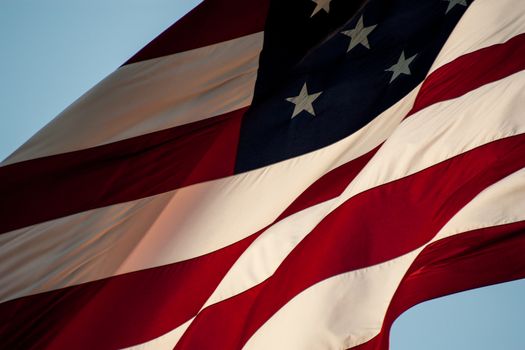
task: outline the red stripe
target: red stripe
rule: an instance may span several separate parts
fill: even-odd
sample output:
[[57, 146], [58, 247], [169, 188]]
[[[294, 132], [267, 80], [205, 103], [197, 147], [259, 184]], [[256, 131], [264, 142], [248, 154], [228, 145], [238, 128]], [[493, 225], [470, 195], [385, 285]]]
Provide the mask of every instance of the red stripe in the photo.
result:
[[[152, 339], [177, 326], [195, 314], [233, 262], [259, 233], [229, 247], [205, 256], [188, 261], [114, 277], [52, 292], [22, 298], [0, 305], [0, 314], [4, 318], [3, 327], [0, 331], [0, 338], [5, 339], [5, 344], [22, 344], [28, 348], [49, 348], [50, 343], [66, 348], [87, 348], [124, 347]], [[487, 165], [505, 151], [505, 145], [510, 146], [515, 142], [523, 142], [523, 136], [502, 140], [478, 154], [479, 158], [486, 159]], [[230, 300], [240, 300], [241, 307], [234, 312], [242, 317], [243, 303], [250, 304], [254, 293], [258, 295], [259, 286]], [[310, 242], [302, 251], [319, 248], [323, 252], [332, 254], [330, 246]], [[507, 155], [501, 158], [501, 163], [509, 162], [520, 150], [506, 149]], [[240, 317], [230, 317], [232, 309], [228, 309], [229, 314], [220, 324], [244, 320]], [[410, 193], [420, 194], [417, 186], [427, 186], [421, 181], [413, 180], [415, 187]], [[473, 175], [474, 169], [462, 174], [468, 178], [483, 180]], [[323, 270], [310, 268], [311, 263], [300, 267], [315, 273]], [[509, 170], [492, 163], [497, 173]], [[345, 256], [353, 256], [356, 252], [346, 249]], [[459, 160], [448, 162], [440, 167], [446, 168]], [[344, 220], [344, 213], [336, 215], [336, 220]], [[465, 161], [471, 161], [472, 156], [460, 156]], [[216, 307], [221, 308], [229, 304], [219, 303]], [[370, 239], [369, 244], [375, 245], [376, 239]], [[292, 276], [286, 283], [291, 283], [296, 276]], [[446, 174], [442, 179], [452, 176], [445, 170]], [[206, 310], [203, 314], [210, 313], [213, 307]], [[340, 242], [340, 247], [345, 247], [344, 242]], [[378, 237], [377, 241], [382, 241], [384, 237]], [[434, 184], [435, 189], [440, 184]], [[318, 230], [318, 236], [323, 234]]]
[[300, 195], [279, 217], [276, 222], [281, 220], [286, 217], [300, 211], [338, 196], [347, 187], [350, 182], [364, 167], [375, 154], [380, 146], [359, 157], [330, 171], [320, 178]]
[[146, 197], [196, 183], [232, 175], [234, 168], [240, 123], [246, 109], [242, 109], [221, 116], [93, 148], [17, 163], [0, 168], [0, 210], [3, 218], [0, 222], [0, 233], [87, 210]]
[[0, 304], [0, 337], [3, 349], [115, 349], [133, 345], [158, 337], [193, 317], [236, 259], [251, 243], [257, 236], [253, 235], [235, 244], [210, 254], [190, 260], [152, 269], [144, 270], [37, 295], [30, 296]]
[[499, 80], [525, 69], [525, 34], [521, 34], [516, 36], [504, 43], [495, 45], [464, 55], [434, 71], [430, 76], [426, 78], [418, 95], [412, 109], [408, 115], [413, 114], [435, 103], [459, 97], [486, 84]]
[[465, 233], [438, 241], [425, 248], [412, 265], [397, 290], [387, 312], [381, 333], [372, 340], [352, 349], [359, 350], [388, 350], [389, 333], [394, 320], [403, 312], [413, 306], [427, 300], [458, 292], [489, 285], [518, 279], [525, 278], [525, 221], [515, 223], [476, 230]]
[[[5, 200], [0, 203], [0, 210], [9, 220], [0, 221], [0, 232], [5, 232], [33, 224], [86, 210], [145, 197], [195, 183], [232, 175], [239, 123], [245, 109], [223, 116], [130, 139], [105, 146], [18, 163], [0, 168], [0, 178], [5, 186], [1, 193]], [[377, 151], [379, 147], [329, 172], [315, 182], [281, 214], [278, 220], [313, 205], [337, 196], [357, 174]], [[38, 183], [32, 180], [38, 178]]]
[[198, 315], [175, 349], [236, 349], [243, 345], [270, 317], [295, 296], [312, 285], [335, 275], [380, 263], [395, 258], [411, 251], [429, 241], [450, 218], [484, 188], [525, 166], [525, 135], [519, 135], [493, 142], [433, 166], [411, 176], [371, 189], [352, 198], [330, 214], [294, 249], [278, 268], [274, 275], [261, 284], [240, 295], [209, 307]]
[[[89, 315], [89, 305], [96, 303], [96, 298], [92, 298], [92, 293], [96, 293], [97, 299], [100, 294], [99, 290], [95, 288], [95, 292], [92, 291], [86, 294], [89, 295], [83, 299], [79, 297], [79, 301], [75, 302], [77, 296], [72, 297], [68, 298], [67, 295], [74, 295], [74, 292], [63, 292], [66, 294], [53, 294], [53, 297], [48, 297], [51, 299], [43, 299], [42, 304], [38, 304], [41, 310], [47, 311], [47, 313], [43, 314], [35, 311], [33, 308], [34, 305], [30, 302], [25, 302], [22, 304], [16, 304], [16, 301], [4, 304], [1, 306], [8, 305], [15, 305], [14, 309], [9, 309], [12, 311], [15, 310], [15, 314], [18, 316], [23, 310], [26, 310], [26, 316], [32, 316], [30, 317], [21, 317], [18, 319], [23, 320], [23, 323], [18, 323], [17, 327], [13, 328], [7, 333], [2, 333], [3, 335], [13, 333], [17, 333], [13, 330], [20, 329], [20, 333], [17, 334], [27, 336], [31, 338], [31, 334], [35, 331], [38, 335], [39, 323], [40, 325], [40, 330], [43, 331], [43, 328], [46, 328], [47, 335], [41, 334], [44, 340], [46, 339], [50, 340], [54, 335], [52, 331], [49, 327], [50, 324], [60, 324], [57, 320], [64, 316], [73, 315], [77, 317], [78, 313], [73, 312], [74, 308], [70, 308], [72, 305], [78, 308], [82, 308], [88, 310], [84, 312]], [[114, 295], [110, 298], [109, 296], [105, 299], [108, 304], [104, 305], [106, 312], [110, 312], [107, 319], [115, 320], [116, 313], [111, 312], [113, 305], [120, 296]], [[131, 302], [126, 304], [127, 308], [121, 307], [122, 311], [128, 311], [128, 313], [124, 312], [121, 315], [125, 315], [124, 319], [133, 320], [140, 320], [141, 318], [140, 312], [136, 314], [132, 312], [133, 308], [130, 308], [129, 305], [135, 305]], [[71, 334], [75, 333], [75, 346], [79, 347], [78, 346], [78, 338], [80, 333], [87, 331], [84, 328], [72, 330], [72, 327], [67, 329], [71, 329]], [[101, 342], [106, 343], [108, 339], [104, 339], [104, 337], [92, 337], [93, 334], [99, 334], [95, 331], [98, 329], [94, 328], [92, 334], [91, 332], [91, 338], [98, 338]], [[126, 331], [121, 331], [126, 334], [121, 335], [125, 338], [129, 336], [134, 336], [135, 333]], [[363, 249], [363, 251], [353, 252], [358, 253], [357, 256], [363, 258], [366, 253], [366, 249]], [[132, 284], [135, 289], [137, 284], [142, 285], [144, 280], [140, 281], [136, 281]], [[67, 339], [67, 334], [61, 331], [60, 334], [61, 339]], [[490, 169], [495, 169], [494, 172], [497, 173], [501, 172], [503, 168], [499, 169], [497, 166]], [[53, 311], [54, 308], [59, 306], [63, 307], [59, 313], [55, 313], [56, 309]], [[252, 320], [250, 328], [252, 328], [257, 324], [258, 320]], [[121, 324], [118, 322], [114, 322], [110, 324], [114, 327], [119, 327]], [[92, 300], [93, 300], [84, 307], [81, 304], [86, 300]], [[158, 328], [158, 325], [153, 322], [149, 323], [149, 325], [154, 328]], [[70, 324], [84, 324], [84, 321], [76, 321]], [[99, 319], [101, 314], [97, 314], [96, 324], [100, 323]], [[432, 188], [430, 189], [437, 190], [435, 185], [431, 187], [423, 188], [424, 189]], [[151, 298], [161, 303], [161, 298]], [[10, 320], [10, 324], [16, 324], [15, 319]], [[507, 140], [514, 140], [517, 138], [509, 138], [504, 142], [510, 142]], [[495, 175], [491, 170], [487, 176]], [[504, 158], [504, 155], [498, 153], [498, 157]], [[18, 174], [15, 173], [10, 175], [16, 178]], [[79, 161], [76, 165], [78, 167], [83, 163]], [[0, 315], [9, 315], [5, 312], [1, 312]], [[79, 199], [78, 191], [74, 197]], [[156, 274], [158, 269], [146, 270], [149, 271], [155, 271]], [[320, 277], [318, 276], [314, 278], [310, 277], [310, 281]], [[34, 315], [46, 315], [48, 316], [37, 317]], [[28, 319], [32, 319], [34, 322], [27, 322]], [[37, 211], [32, 211], [35, 213], [41, 210], [41, 206]], [[326, 250], [321, 246], [316, 248], [322, 248], [321, 251]], [[371, 254], [378, 253], [373, 250], [372, 249]], [[390, 194], [386, 195], [385, 194], [385, 198], [389, 198]], [[293, 259], [287, 264], [293, 264]], [[31, 297], [27, 298], [27, 300], [37, 297], [36, 295], [35, 297]], [[54, 191], [51, 195], [50, 198], [54, 197]], [[376, 218], [370, 222], [378, 221]], [[189, 293], [193, 293], [194, 291], [190, 289]], [[52, 328], [58, 331], [60, 327], [56, 328]], [[70, 305], [65, 301], [70, 300]], [[30, 179], [31, 177], [26, 175], [26, 178]], [[2, 176], [6, 179], [10, 179], [10, 177], [6, 177]], [[180, 303], [177, 304], [177, 308], [180, 307]], [[82, 152], [86, 152], [91, 150], [79, 151]], [[324, 273], [327, 271], [317, 271]], [[112, 158], [111, 163], [115, 162]], [[152, 182], [148, 180], [148, 183], [151, 184]], [[471, 171], [469, 168], [468, 170], [469, 174]], [[375, 240], [375, 238], [369, 240], [371, 241]], [[66, 290], [75, 290], [73, 288]], [[102, 312], [102, 310], [98, 310], [97, 312]], [[521, 150], [521, 154], [523, 154], [523, 150]], [[518, 163], [518, 161], [514, 161], [514, 163]], [[202, 276], [200, 273], [196, 275]], [[127, 288], [131, 288], [128, 284]], [[142, 327], [146, 326], [142, 323]], [[379, 239], [384, 239], [384, 236]], [[345, 252], [345, 257], [348, 256]], [[316, 272], [316, 269], [311, 271]], [[270, 287], [273, 284], [269, 283]], [[2, 198], [4, 198], [3, 193], [2, 194]], [[402, 196], [397, 199], [400, 200]], [[364, 240], [368, 242], [367, 238]], [[19, 300], [26, 300], [25, 298]], [[217, 264], [213, 264], [214, 267]], [[137, 301], [136, 304], [140, 304]], [[7, 324], [5, 321], [3, 324]], [[86, 337], [90, 337], [90, 336], [86, 335]], [[127, 344], [126, 342], [121, 344]], [[37, 346], [41, 343], [37, 343]], [[122, 327], [123, 330], [126, 328]], [[111, 334], [114, 335], [113, 331]], [[39, 159], [35, 161], [40, 161]], [[26, 213], [31, 211], [26, 211]], [[358, 218], [353, 218], [356, 220]], [[348, 236], [353, 236], [352, 234]], [[137, 326], [137, 328], [142, 328]], [[394, 198], [391, 200], [394, 201]], [[4, 217], [8, 217], [7, 215]], [[56, 292], [52, 292], [51, 294]], [[78, 316], [80, 318], [82, 316]], [[294, 288], [297, 289], [297, 287]], [[51, 320], [51, 322], [48, 321]], [[53, 157], [48, 157], [51, 158]], [[511, 163], [513, 162], [508, 162]], [[24, 163], [19, 163], [22, 164]], [[3, 167], [6, 168], [8, 167]], [[467, 188], [468, 190], [468, 185]], [[394, 221], [396, 220], [391, 220]], [[423, 223], [418, 223], [421, 224]], [[352, 226], [347, 226], [350, 227]], [[306, 269], [309, 270], [311, 269]], [[114, 279], [109, 279], [112, 280]], [[165, 327], [168, 328], [170, 327]], [[121, 345], [124, 346], [126, 345]]]
[[[250, 243], [262, 233], [264, 229], [237, 243], [199, 258], [169, 265], [131, 273], [15, 300], [0, 305], [0, 337], [7, 347], [19, 345], [25, 348], [60, 348], [93, 349], [120, 348], [144, 342], [157, 337], [180, 325], [195, 315], [216, 287], [224, 274]], [[364, 166], [369, 155], [365, 155], [334, 170], [319, 180], [322, 187], [316, 182], [299, 197], [280, 218], [293, 214], [307, 205], [314, 205], [328, 199], [326, 192], [336, 197]], [[322, 179], [333, 178], [328, 182]]]
[[142, 49], [124, 64], [129, 64], [189, 50], [237, 38], [243, 36], [263, 31], [269, 5], [269, 0], [206, 0], [170, 27]]
[[[87, 210], [127, 201], [135, 200], [195, 183], [219, 178], [233, 174], [240, 122], [244, 109], [222, 116], [94, 148], [32, 160], [0, 168], [0, 207], [4, 220], [0, 220], [0, 233]], [[495, 79], [499, 79], [522, 68], [525, 64], [518, 53], [525, 49], [525, 35], [519, 35], [506, 43], [477, 51], [458, 59], [432, 74], [420, 92], [412, 113], [434, 103], [456, 97]]]

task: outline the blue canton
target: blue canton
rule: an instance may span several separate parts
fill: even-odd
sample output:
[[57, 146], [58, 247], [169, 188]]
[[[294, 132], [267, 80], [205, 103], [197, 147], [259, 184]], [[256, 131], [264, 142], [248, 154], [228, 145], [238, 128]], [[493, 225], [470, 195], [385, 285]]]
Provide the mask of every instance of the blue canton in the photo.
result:
[[424, 79], [441, 48], [471, 1], [433, 0], [370, 0], [362, 7], [344, 7], [348, 0], [333, 0], [321, 5], [310, 0], [272, 1], [265, 31], [265, 37], [253, 102], [242, 123], [236, 164], [236, 174], [310, 152], [338, 141], [354, 133], [410, 92]]

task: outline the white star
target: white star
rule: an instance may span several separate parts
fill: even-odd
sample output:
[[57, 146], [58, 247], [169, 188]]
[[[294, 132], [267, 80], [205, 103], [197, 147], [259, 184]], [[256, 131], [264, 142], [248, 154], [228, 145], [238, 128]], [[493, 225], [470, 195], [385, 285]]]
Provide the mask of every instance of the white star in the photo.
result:
[[295, 104], [294, 110], [291, 118], [293, 119], [296, 116], [302, 111], [305, 110], [313, 116], [315, 116], [315, 112], [312, 104], [322, 93], [322, 91], [317, 93], [312, 94], [308, 94], [307, 86], [305, 82], [298, 96], [286, 98], [287, 101]]
[[411, 75], [411, 72], [409, 66], [414, 59], [418, 55], [416, 54], [406, 60], [404, 52], [403, 50], [397, 63], [393, 65], [384, 71], [389, 71], [393, 72], [393, 74], [390, 80], [390, 83], [394, 80], [401, 74]]
[[461, 5], [466, 7], [467, 5], [467, 4], [466, 0], [442, 0], [444, 1], [448, 1], [449, 3], [446, 12], [447, 13], [453, 8], [457, 5]]
[[368, 27], [364, 27], [363, 16], [361, 16], [356, 25], [354, 29], [349, 30], [341, 32], [341, 33], [350, 37], [351, 39], [347, 52], [348, 52], [356, 46], [360, 44], [370, 50], [370, 46], [368, 40], [368, 35], [375, 29], [377, 25], [370, 26]]
[[330, 4], [331, 0], [312, 0], [316, 5], [315, 10], [314, 8], [313, 12], [310, 17], [312, 17], [321, 10], [323, 10], [327, 13], [329, 13], [330, 8]]

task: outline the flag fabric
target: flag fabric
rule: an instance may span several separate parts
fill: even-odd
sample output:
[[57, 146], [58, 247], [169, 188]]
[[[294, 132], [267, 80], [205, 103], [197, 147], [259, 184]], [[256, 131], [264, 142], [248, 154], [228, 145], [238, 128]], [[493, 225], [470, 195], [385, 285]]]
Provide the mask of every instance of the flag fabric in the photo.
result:
[[0, 349], [388, 349], [388, 332], [396, 316], [417, 303], [454, 292], [525, 277], [525, 2], [518, 0], [353, 0], [206, 0], [79, 99], [10, 156], [0, 165]]

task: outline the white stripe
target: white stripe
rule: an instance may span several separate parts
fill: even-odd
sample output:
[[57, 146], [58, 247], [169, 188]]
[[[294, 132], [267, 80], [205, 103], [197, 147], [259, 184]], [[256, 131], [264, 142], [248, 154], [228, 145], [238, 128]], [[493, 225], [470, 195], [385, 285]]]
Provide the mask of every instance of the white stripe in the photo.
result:
[[173, 330], [159, 337], [154, 339], [147, 342], [136, 345], [123, 349], [124, 350], [172, 350], [183, 335], [193, 320], [191, 319], [186, 322]]
[[[333, 167], [365, 152], [386, 138], [411, 103], [398, 103], [391, 118], [386, 113], [371, 124], [370, 130], [349, 138], [352, 142], [345, 140], [319, 151], [238, 177], [199, 185], [150, 198], [91, 211], [33, 226], [2, 235], [0, 255], [6, 262], [1, 265], [6, 268], [0, 278], [4, 288], [0, 289], [1, 300], [6, 300], [20, 296], [59, 288], [123, 273], [170, 263], [201, 255], [218, 249], [243, 238], [270, 223], [291, 200], [318, 177]], [[188, 212], [185, 201], [195, 203], [196, 211]], [[249, 189], [247, 196], [243, 196], [244, 191], [237, 191], [237, 187]], [[157, 254], [151, 254], [151, 250], [167, 246]], [[222, 207], [219, 211], [211, 204], [220, 202]], [[358, 186], [351, 194], [372, 184]], [[310, 161], [323, 170], [311, 169]], [[34, 276], [31, 282], [22, 276]], [[261, 203], [254, 203], [254, 198], [262, 199]], [[239, 211], [244, 213], [243, 218], [238, 218]], [[134, 250], [134, 254], [125, 261], [126, 257]], [[374, 141], [369, 135], [379, 135]], [[231, 227], [230, 222], [237, 222], [236, 226]], [[171, 249], [180, 243], [180, 249]], [[173, 233], [173, 227], [177, 227], [177, 234]], [[282, 181], [282, 187], [276, 184]], [[26, 274], [29, 269], [33, 274]], [[110, 248], [111, 254], [106, 253]]]
[[463, 16], [451, 34], [432, 66], [430, 72], [434, 71], [441, 66], [452, 61], [466, 53], [472, 52], [486, 47], [505, 42], [517, 35], [525, 32], [525, 22], [523, 19], [525, 15], [525, 1], [507, 0], [475, 0]]
[[[340, 197], [306, 209], [275, 224], [263, 233], [244, 253], [233, 266], [206, 303], [207, 306], [236, 295], [260, 283], [271, 276], [285, 258], [295, 247], [327, 214], [352, 195], [405, 176], [499, 138], [525, 132], [525, 121], [520, 112], [525, 108], [525, 94], [522, 88], [525, 84], [525, 71], [495, 83], [483, 87], [455, 100], [434, 105], [416, 114], [401, 125], [356, 179]], [[493, 105], [495, 101], [500, 101], [491, 109], [487, 107]]]
[[525, 220], [525, 167], [484, 190], [472, 201], [461, 210], [459, 214], [453, 217], [433, 239], [432, 241], [436, 241], [462, 232], [471, 231], [487, 227], [502, 225]]
[[[5, 165], [30, 159], [92, 147], [219, 115], [249, 105], [251, 101], [258, 62], [258, 55], [262, 47], [262, 32], [240, 38], [181, 53], [124, 66], [106, 78], [64, 111], [1, 164]], [[525, 31], [525, 24], [521, 19], [525, 14], [525, 3], [512, 0], [475, 0], [460, 21], [432, 66], [432, 71], [466, 53], [505, 41], [516, 35]]]
[[335, 199], [333, 199], [305, 209], [274, 224], [252, 243], [233, 265], [202, 308], [204, 308], [241, 293], [255, 286], [271, 276], [286, 257], [313, 228], [327, 215]]
[[525, 120], [522, 115], [525, 105], [525, 71], [490, 85], [485, 86], [458, 99], [434, 105], [418, 113], [405, 121], [383, 146], [342, 195], [337, 198], [306, 209], [273, 225], [254, 241], [228, 272], [206, 304], [209, 305], [243, 292], [270, 277], [291, 250], [330, 212], [354, 195], [369, 189], [409, 175], [493, 140], [525, 132]]
[[[11, 232], [0, 236], [0, 255], [4, 262], [0, 267], [0, 300], [7, 300], [24, 295], [55, 289], [118, 274], [162, 265], [195, 257], [224, 247], [239, 240], [271, 223], [305, 188], [329, 170], [375, 146], [381, 139], [368, 142], [377, 129], [391, 131], [412, 102], [409, 97], [410, 104], [402, 103], [378, 119], [370, 126], [342, 141], [318, 151], [245, 174], [198, 185], [141, 200], [79, 214]], [[525, 123], [520, 112], [525, 108], [524, 90], [525, 73], [520, 73], [481, 88], [455, 100], [436, 104], [412, 116], [400, 125], [375, 156], [333, 205], [333, 209], [352, 196], [367, 189], [407, 175], [493, 140], [525, 131]], [[383, 129], [384, 122], [393, 124]]]
[[[522, 87], [525, 83], [525, 71], [492, 84], [483, 87], [455, 100], [441, 103], [419, 112], [403, 123], [383, 147], [387, 150], [376, 154], [376, 160], [362, 177], [366, 180], [373, 178], [371, 182], [360, 180], [357, 185], [353, 183], [348, 187], [357, 193], [381, 184], [412, 174], [422, 169], [496, 139], [525, 131], [525, 121], [521, 116], [521, 111], [525, 106], [525, 99]], [[257, 239], [252, 244], [235, 263], [204, 306], [211, 305], [236, 295], [260, 283], [271, 276], [285, 258], [295, 247], [342, 199], [338, 198], [306, 209], [274, 224]], [[486, 108], [495, 102], [500, 101], [492, 109]], [[375, 173], [384, 175], [377, 177], [371, 177]], [[477, 104], [473, 101], [486, 101]]]
[[371, 150], [385, 140], [411, 108], [418, 89], [356, 133], [328, 147], [260, 169], [230, 177], [195, 185], [143, 199], [93, 210], [24, 228], [0, 235], [0, 302], [25, 295], [56, 289], [119, 274], [167, 264], [196, 257], [216, 250], [238, 241], [259, 230], [274, 221], [295, 198], [320, 177], [332, 169]]
[[525, 72], [521, 71], [503, 79], [483, 86], [456, 99], [437, 103], [424, 109], [404, 120], [340, 197], [340, 203], [365, 190], [417, 172], [452, 157], [493, 141], [525, 132], [525, 119], [522, 114], [525, 107]]
[[[451, 149], [458, 153], [502, 137], [522, 132], [524, 127], [520, 125], [520, 110], [524, 109], [523, 77], [522, 73], [508, 79], [502, 84], [491, 84], [455, 101], [444, 102], [420, 112], [403, 123], [359, 176], [340, 197], [341, 201], [377, 184], [387, 182], [426, 167], [428, 156], [434, 158], [433, 163], [452, 157]], [[358, 345], [370, 339], [380, 331], [386, 304], [391, 298], [397, 284], [388, 284], [388, 278], [396, 278], [404, 273], [420, 249], [395, 260], [400, 260], [392, 265], [392, 269], [381, 274], [381, 268], [387, 268], [390, 262], [374, 267], [352, 272], [331, 278], [302, 293], [283, 308], [257, 332], [247, 345], [247, 349], [304, 349], [329, 348], [340, 349]], [[477, 228], [486, 227], [525, 220], [525, 202], [522, 195], [525, 191], [524, 170], [511, 176], [486, 190], [454, 217], [432, 241]], [[418, 141], [425, 139], [425, 129], [434, 130], [426, 145]], [[485, 124], [486, 118], [498, 115], [491, 125]], [[487, 95], [491, 95], [490, 104], [482, 101]], [[479, 102], [483, 103], [475, 109], [468, 107]], [[404, 162], [395, 162], [398, 154], [404, 154], [399, 158]], [[498, 93], [493, 94], [494, 85], [498, 85]], [[444, 124], [443, 117], [448, 117], [449, 122]], [[492, 135], [485, 130], [497, 130]], [[507, 89], [511, 91], [509, 96], [505, 96]], [[465, 121], [472, 126], [463, 125]], [[377, 290], [384, 292], [376, 295]], [[495, 206], [502, 208], [495, 210]]]
[[[377, 289], [372, 287], [374, 281], [369, 279], [375, 275], [385, 280], [391, 276], [399, 276], [399, 271], [392, 271], [382, 276], [377, 272], [360, 280], [365, 282], [356, 286], [354, 275], [365, 270], [359, 270], [331, 278], [317, 285], [299, 296], [282, 309], [256, 333], [247, 345], [247, 349], [282, 349], [332, 348], [326, 345], [332, 342], [334, 350], [358, 345], [370, 339], [379, 332], [384, 314], [384, 302], [393, 295], [388, 285], [381, 284], [380, 290], [386, 290], [386, 295], [370, 295]], [[522, 170], [484, 191], [451, 220], [432, 241], [479, 228], [520, 221], [525, 219], [525, 201], [522, 196], [525, 191], [525, 171]], [[444, 137], [457, 120], [462, 121], [466, 118], [483, 121], [485, 116], [480, 113], [473, 115], [474, 111], [463, 110], [461, 114], [456, 113], [469, 105], [467, 101], [453, 109], [454, 100], [451, 105], [445, 102], [421, 112], [404, 123], [399, 129], [406, 130], [406, 124], [414, 124], [414, 131], [428, 122], [426, 119], [439, 112], [452, 116], [455, 120], [449, 125], [440, 127], [433, 123], [441, 140], [464, 149], [472, 149], [479, 141], [471, 138], [478, 132], [482, 134], [493, 126], [478, 124], [479, 129], [457, 125], [454, 137]], [[400, 144], [408, 140], [409, 148], [398, 149], [404, 161], [406, 152], [412, 155], [405, 164], [392, 163], [393, 167], [387, 167], [385, 172], [377, 171], [372, 162], [353, 184], [354, 188], [349, 190], [340, 198], [345, 199], [376, 183], [398, 178], [400, 173], [406, 173], [407, 168], [424, 169], [422, 159], [417, 155], [421, 152], [411, 152], [410, 147], [422, 151], [410, 142], [416, 138], [424, 139], [426, 137], [418, 132], [413, 134], [400, 132], [394, 135], [374, 158], [384, 164], [385, 160], [384, 149], [396, 149], [394, 140], [396, 136]], [[523, 85], [522, 80], [516, 84], [510, 84], [515, 90], [507, 100], [492, 99], [492, 104], [485, 104], [479, 110], [491, 115], [500, 114], [499, 123], [501, 127], [499, 132], [500, 137], [510, 134], [519, 122], [519, 112], [523, 107], [519, 102], [524, 100], [524, 96], [518, 92]], [[478, 49], [480, 43], [491, 45], [498, 42], [494, 35], [478, 39], [475, 45], [459, 47], [473, 37], [461, 35], [459, 43], [454, 45], [447, 43], [448, 48], [455, 46], [456, 51], [448, 55], [440, 54], [441, 60], [437, 65], [448, 62], [464, 53]], [[507, 21], [499, 21], [498, 26], [504, 27], [499, 33], [504, 41], [524, 30], [513, 25], [508, 25]], [[472, 104], [484, 100], [478, 93], [490, 92], [493, 86], [489, 86], [484, 89], [470, 94]], [[366, 291], [366, 296], [338, 303], [340, 295], [359, 295], [360, 291]], [[403, 256], [395, 267], [406, 271], [406, 262], [407, 256]], [[311, 308], [320, 300], [327, 300], [324, 304]], [[479, 28], [479, 15], [474, 14], [474, 20]], [[508, 85], [498, 89], [503, 96]], [[422, 148], [428, 150], [422, 154], [428, 155], [429, 145]], [[493, 105], [498, 104], [500, 111], [494, 110]], [[523, 27], [523, 21], [514, 21], [519, 24]], [[351, 325], [356, 320], [360, 320], [359, 324]], [[369, 313], [376, 311], [375, 318]], [[462, 130], [475, 132], [466, 134]], [[373, 178], [374, 173], [379, 173], [378, 177]], [[284, 328], [287, 335], [281, 334]], [[430, 143], [438, 141], [431, 138]], [[325, 342], [319, 345], [319, 339]], [[485, 137], [485, 142], [492, 140]], [[507, 10], [510, 3], [506, 1]], [[524, 128], [518, 127], [521, 133]], [[462, 138], [469, 141], [461, 142]], [[437, 148], [447, 146], [443, 144]], [[346, 281], [346, 289], [343, 285]]]
[[452, 218], [432, 240], [421, 247], [405, 255], [377, 265], [338, 275], [323, 281], [302, 292], [283, 307], [255, 333], [244, 348], [249, 349], [343, 349], [359, 345], [371, 339], [380, 332], [387, 308], [401, 279], [421, 250], [432, 242], [476, 229], [495, 226], [525, 220], [525, 169], [522, 169], [486, 189]]
[[[255, 276], [257, 277], [250, 279], [245, 275], [239, 279], [243, 285], [229, 285], [229, 287], [221, 287], [222, 291], [216, 291], [216, 293], [212, 299], [208, 301], [208, 304], [218, 301], [230, 295], [234, 295], [240, 292], [256, 282], [254, 281], [259, 281], [265, 278], [266, 274], [267, 276], [269, 271], [273, 270], [269, 266], [265, 266], [265, 267], [259, 270], [266, 270], [266, 273], [256, 273]], [[359, 339], [363, 340], [364, 339], [368, 339], [372, 336], [373, 332], [368, 332], [368, 336], [365, 331], [363, 334], [346, 339], [346, 341], [349, 345], [353, 343], [358, 344], [360, 343]], [[256, 250], [251, 246], [246, 255], [241, 258], [241, 260], [248, 261], [250, 260], [249, 251]], [[229, 280], [236, 280], [236, 275], [232, 274], [227, 277], [225, 281]], [[292, 238], [292, 248], [295, 241], [301, 240], [297, 236], [297, 232], [295, 232], [295, 237]], [[268, 252], [270, 251], [272, 252], [274, 251], [270, 249], [271, 245], [265, 245], [265, 249], [262, 250]], [[257, 242], [264, 239], [265, 235], [270, 236], [265, 233], [260, 239], [256, 241]], [[300, 334], [305, 335], [304, 329], [300, 329]], [[278, 263], [273, 263], [278, 265], [282, 258], [277, 258]], [[271, 261], [273, 259], [268, 259], [265, 261], [270, 261], [270, 265], [272, 264]], [[293, 221], [296, 219], [289, 218], [291, 219], [287, 221]], [[284, 246], [288, 245], [284, 241]], [[268, 230], [268, 233], [273, 232], [270, 230]], [[286, 256], [286, 253], [282, 254], [280, 254]], [[235, 268], [230, 271], [231, 272], [235, 270]], [[288, 323], [285, 327], [289, 327]], [[477, 47], [472, 48], [477, 50]], [[277, 234], [272, 236], [277, 237]], [[228, 285], [228, 282], [223, 284]], [[263, 258], [263, 265], [265, 260]], [[242, 265], [246, 262], [242, 262], [244, 263], [238, 265]], [[274, 338], [277, 339], [283, 339], [281, 338]], [[446, 59], [445, 62], [449, 62]], [[302, 215], [301, 213], [296, 215]], [[279, 243], [278, 246], [282, 246]], [[264, 253], [262, 256], [266, 256]], [[257, 271], [257, 267], [256, 269], [253, 271]], [[232, 288], [229, 291], [228, 288]], [[493, 221], [496, 223], [498, 221]], [[271, 228], [276, 230], [273, 227]], [[274, 227], [276, 226], [278, 225], [274, 225]], [[220, 293], [224, 292], [224, 294]], [[459, 52], [462, 53], [464, 52]], [[281, 242], [282, 244], [282, 239]], [[289, 246], [289, 241], [288, 244]], [[238, 277], [241, 275], [237, 276]]]
[[341, 350], [367, 341], [377, 334], [382, 322], [382, 318], [388, 307], [391, 298], [403, 276], [419, 251], [415, 251], [401, 257], [388, 262], [332, 277], [307, 289], [295, 297], [282, 308], [255, 333], [243, 349], [272, 349], [301, 350], [334, 349]]
[[79, 150], [109, 143], [220, 115], [249, 105], [252, 99], [258, 65], [258, 57], [262, 48], [263, 34], [257, 33], [228, 41], [180, 53], [123, 66], [107, 77], [66, 109], [9, 157], [2, 165], [45, 156]]

